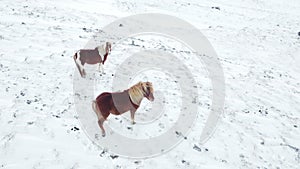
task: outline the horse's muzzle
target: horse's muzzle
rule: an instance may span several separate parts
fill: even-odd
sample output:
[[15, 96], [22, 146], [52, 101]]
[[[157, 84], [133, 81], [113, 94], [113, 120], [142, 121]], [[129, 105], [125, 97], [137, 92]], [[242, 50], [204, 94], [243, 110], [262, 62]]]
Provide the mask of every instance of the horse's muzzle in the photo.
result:
[[147, 96], [148, 100], [153, 101], [154, 101], [154, 96], [151, 92], [151, 94], [149, 94], [148, 98]]

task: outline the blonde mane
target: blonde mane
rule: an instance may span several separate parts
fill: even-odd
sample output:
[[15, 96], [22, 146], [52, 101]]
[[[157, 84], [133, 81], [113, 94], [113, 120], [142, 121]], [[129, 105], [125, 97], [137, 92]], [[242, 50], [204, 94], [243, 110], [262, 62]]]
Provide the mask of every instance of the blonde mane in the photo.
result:
[[[137, 105], [140, 105], [141, 102], [146, 93], [144, 92], [146, 92], [150, 93], [149, 92], [153, 93], [153, 91], [152, 84], [149, 82], [140, 82], [134, 85], [135, 86], [130, 87], [128, 93], [129, 91], [129, 95], [132, 102]], [[148, 86], [150, 89], [150, 91], [147, 90]]]
[[137, 105], [141, 105], [140, 104], [144, 96], [144, 92], [142, 86], [142, 82], [140, 82], [138, 83], [133, 86], [129, 88], [129, 95], [132, 102]]

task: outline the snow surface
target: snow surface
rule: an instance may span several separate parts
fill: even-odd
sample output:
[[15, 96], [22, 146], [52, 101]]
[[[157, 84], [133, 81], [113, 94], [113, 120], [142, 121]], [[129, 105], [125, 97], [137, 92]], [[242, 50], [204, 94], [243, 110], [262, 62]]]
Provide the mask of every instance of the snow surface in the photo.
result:
[[[143, 168], [291, 168], [300, 168], [300, 46], [300, 19], [300, 2], [296, 0], [283, 1], [277, 0], [230, 0], [214, 1], [152, 0], [143, 1], [135, 0], [130, 1], [120, 0], [74, 0], [47, 0], [41, 1], [1, 0], [0, 11], [0, 92], [0, 168], [116, 168], [120, 169]], [[199, 137], [210, 107], [210, 82], [204, 70], [191, 69], [199, 80], [198, 84], [203, 95], [199, 99], [200, 114], [194, 127], [190, 133], [180, 144], [169, 152], [153, 158], [143, 159], [135, 159], [119, 157], [96, 146], [91, 142], [82, 129], [74, 106], [73, 85], [74, 72], [77, 73], [72, 57], [75, 51], [84, 47], [91, 37], [103, 27], [119, 18], [145, 12], [156, 12], [176, 16], [187, 21], [200, 29], [209, 40], [217, 52], [224, 71], [226, 87], [224, 114], [218, 124], [216, 131], [210, 140], [203, 145], [199, 145]], [[110, 125], [129, 137], [140, 137], [155, 136], [169, 127], [173, 123], [166, 120], [176, 119], [176, 112], [173, 117], [161, 120], [165, 123], [157, 124], [161, 127], [140, 135], [141, 130], [134, 125], [133, 130], [126, 130], [130, 123], [121, 125], [111, 116], [106, 125]], [[121, 56], [121, 51], [132, 52], [138, 50], [125, 41], [114, 48], [104, 68], [107, 74], [97, 80], [110, 84], [109, 76], [116, 66], [117, 58], [112, 56]], [[174, 53], [188, 58], [187, 54], [178, 53], [183, 47], [163, 39], [159, 41], [154, 37], [144, 37], [149, 48], [164, 44], [168, 50], [176, 46]], [[132, 83], [142, 78], [151, 80], [148, 73], [136, 76]], [[170, 105], [177, 100], [172, 100], [172, 93], [179, 93], [175, 86], [173, 91], [169, 91]], [[110, 88], [95, 88], [99, 93]], [[148, 118], [141, 111], [138, 118]], [[158, 79], [164, 88], [165, 79]], [[142, 102], [147, 110], [147, 101]], [[158, 74], [150, 71], [150, 75]], [[168, 76], [161, 73], [160, 77]]]

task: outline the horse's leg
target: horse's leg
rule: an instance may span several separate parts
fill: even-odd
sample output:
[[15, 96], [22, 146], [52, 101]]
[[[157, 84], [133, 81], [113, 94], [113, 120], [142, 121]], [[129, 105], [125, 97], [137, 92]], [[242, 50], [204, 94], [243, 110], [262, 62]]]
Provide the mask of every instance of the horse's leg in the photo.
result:
[[76, 65], [78, 69], [81, 76], [82, 78], [83, 76], [83, 74], [79, 65], [77, 65], [79, 64], [75, 62]]
[[102, 70], [100, 71], [104, 74], [105, 74], [104, 71], [104, 65], [101, 63], [100, 62]]
[[86, 72], [84, 68], [82, 68], [82, 72], [84, 79], [86, 76]]
[[84, 66], [85, 62], [81, 61], [81, 69], [84, 79], [86, 76], [86, 72], [84, 68]]
[[101, 72], [101, 63], [99, 63], [98, 68], [98, 72]]
[[134, 118], [136, 110], [130, 110], [131, 118], [131, 122], [132, 124], [136, 124], [136, 121], [135, 123]]
[[104, 74], [104, 70], [102, 62], [100, 62], [98, 66], [98, 71], [102, 74]]
[[102, 115], [100, 111], [96, 101], [94, 100], [93, 99], [92, 106], [92, 107], [98, 118], [98, 124], [102, 131], [102, 135], [104, 138], [105, 134], [105, 131], [103, 125], [103, 124], [105, 120], [105, 119]]
[[98, 124], [102, 131], [102, 136], [105, 137], [106, 133], [105, 135], [105, 130], [103, 126], [103, 124], [105, 120], [102, 116], [98, 121]]

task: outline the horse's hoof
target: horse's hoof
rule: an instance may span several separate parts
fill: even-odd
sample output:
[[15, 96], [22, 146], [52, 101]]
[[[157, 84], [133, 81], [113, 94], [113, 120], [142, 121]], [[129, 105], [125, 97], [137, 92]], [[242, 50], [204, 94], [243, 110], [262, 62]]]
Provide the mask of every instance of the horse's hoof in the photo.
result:
[[102, 133], [102, 137], [105, 137], [107, 135], [104, 133]]
[[136, 122], [134, 121], [132, 121], [132, 125], [136, 124]]

